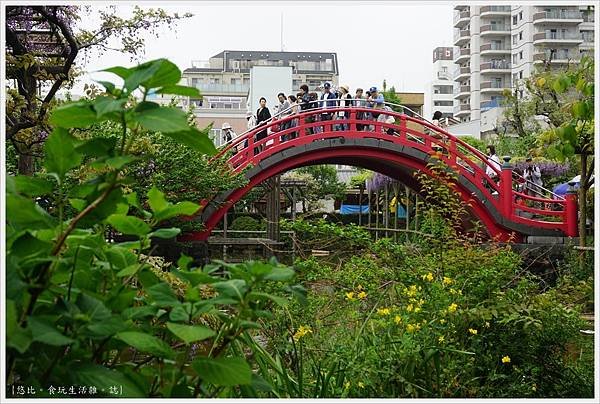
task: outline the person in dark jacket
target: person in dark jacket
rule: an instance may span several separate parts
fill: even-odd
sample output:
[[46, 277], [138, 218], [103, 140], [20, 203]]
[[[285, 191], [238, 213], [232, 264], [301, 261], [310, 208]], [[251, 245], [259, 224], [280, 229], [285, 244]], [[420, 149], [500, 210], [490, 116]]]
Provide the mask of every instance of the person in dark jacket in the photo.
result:
[[[323, 86], [323, 92], [320, 98], [321, 101], [319, 105], [322, 108], [335, 108], [337, 104], [337, 96], [331, 92], [331, 85], [329, 82], [325, 82]], [[332, 113], [321, 113], [320, 121], [327, 121], [332, 119]], [[326, 127], [322, 126], [322, 131], [324, 131]]]
[[[259, 101], [260, 103], [260, 107], [256, 113], [256, 122], [257, 126], [264, 125], [266, 121], [268, 121], [271, 117], [270, 111], [266, 106], [266, 99], [262, 96]], [[267, 137], [267, 129], [264, 129], [256, 134], [255, 141], [259, 141]], [[261, 145], [260, 148], [261, 152], [264, 148], [264, 145]]]

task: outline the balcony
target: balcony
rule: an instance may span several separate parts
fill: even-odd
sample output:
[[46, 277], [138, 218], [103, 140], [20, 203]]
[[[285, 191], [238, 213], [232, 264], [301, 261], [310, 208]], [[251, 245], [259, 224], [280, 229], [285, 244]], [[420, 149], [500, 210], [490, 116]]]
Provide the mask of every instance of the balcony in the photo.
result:
[[543, 32], [537, 33], [533, 35], [533, 44], [536, 45], [549, 44], [576, 45], [582, 43], [583, 41], [582, 37], [576, 33], [571, 33], [553, 32], [547, 31], [549, 32]]
[[510, 14], [510, 6], [482, 6], [480, 9], [480, 17], [491, 16], [509, 16]]
[[202, 83], [198, 83], [196, 86], [200, 91], [204, 93], [221, 94], [234, 94], [247, 95], [250, 87], [249, 84], [224, 84]]
[[452, 77], [451, 77], [449, 72], [439, 71], [437, 73], [437, 79], [440, 80], [452, 80]]
[[579, 11], [572, 10], [566, 11], [556, 10], [551, 11], [547, 11], [535, 13], [533, 16], [533, 24], [557, 23], [568, 24], [572, 24], [576, 25], [584, 21], [581, 14]]
[[503, 91], [506, 87], [503, 82], [493, 81], [489, 81], [485, 82], [480, 83], [480, 92], [483, 93], [502, 93]]
[[510, 33], [510, 26], [505, 24], [487, 24], [481, 26], [480, 31], [480, 36], [482, 37], [486, 36], [509, 35]]
[[454, 10], [461, 11], [467, 11], [471, 8], [469, 6], [465, 5], [456, 5], [454, 8]]
[[467, 9], [467, 11], [456, 11], [454, 15], [454, 27], [457, 28], [461, 28], [465, 26], [469, 23], [470, 19], [470, 13]]
[[480, 45], [480, 55], [495, 55], [510, 54], [511, 50], [510, 46], [503, 44], [499, 44], [492, 42], [493, 43], [488, 43]]
[[455, 56], [454, 63], [459, 64], [463, 63], [470, 59], [470, 48], [462, 48], [455, 52]]
[[470, 41], [470, 31], [468, 30], [461, 30], [457, 29], [454, 36], [454, 45], [456, 46], [460, 46]]
[[470, 96], [470, 92], [471, 90], [469, 85], [461, 85], [456, 87], [455, 87], [453, 91], [454, 95], [453, 99], [460, 99], [465, 98]]
[[552, 63], [559, 64], [566, 64], [572, 62], [579, 62], [581, 56], [579, 52], [574, 51], [566, 52], [562, 51], [558, 52], [552, 52], [549, 50], [544, 50], [546, 51], [534, 53], [533, 58], [533, 63], [542, 63], [548, 61]]
[[470, 104], [458, 104], [460, 105], [455, 105], [453, 109], [454, 113], [454, 117], [458, 118], [470, 115], [470, 111], [471, 109]]
[[594, 23], [595, 21], [595, 17], [593, 12], [589, 12], [591, 13], [582, 13], [582, 18], [584, 23]]
[[471, 67], [468, 66], [464, 67], [460, 67], [456, 69], [454, 75], [455, 75], [454, 80], [455, 81], [459, 81], [459, 82], [470, 77], [470, 68]]
[[480, 104], [480, 108], [481, 112], [483, 112], [496, 107], [500, 107], [502, 104], [503, 99], [501, 98], [497, 98], [492, 100], [482, 101]]
[[510, 73], [511, 69], [510, 61], [505, 60], [496, 60], [480, 64], [480, 74], [495, 73]]

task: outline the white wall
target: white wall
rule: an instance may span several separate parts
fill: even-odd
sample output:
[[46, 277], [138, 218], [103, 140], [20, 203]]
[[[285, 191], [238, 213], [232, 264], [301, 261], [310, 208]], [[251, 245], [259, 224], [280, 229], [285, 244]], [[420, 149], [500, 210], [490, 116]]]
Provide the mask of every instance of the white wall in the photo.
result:
[[267, 101], [267, 106], [273, 116], [273, 107], [279, 103], [277, 96], [278, 93], [283, 92], [286, 96], [292, 93], [292, 67], [288, 66], [284, 67], [274, 66], [252, 66], [250, 73], [250, 93], [249, 97], [250, 109], [254, 114], [259, 107], [259, 99], [264, 96]]

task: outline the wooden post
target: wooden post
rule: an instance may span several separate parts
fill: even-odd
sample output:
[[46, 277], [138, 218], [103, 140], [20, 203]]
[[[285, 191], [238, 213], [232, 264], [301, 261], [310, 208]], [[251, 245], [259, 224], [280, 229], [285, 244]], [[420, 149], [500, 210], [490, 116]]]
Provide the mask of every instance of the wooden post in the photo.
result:
[[295, 220], [296, 218], [296, 186], [292, 186], [291, 201], [291, 212], [292, 220]]
[[375, 192], [376, 204], [375, 223], [375, 229], [376, 227], [375, 234], [375, 240], [378, 240], [378, 230], [377, 230], [379, 227], [379, 190], [378, 188]]
[[385, 229], [386, 227], [385, 234], [386, 239], [389, 235], [387, 230], [389, 227], [389, 186], [387, 182], [386, 183], [384, 189], [384, 204], [383, 208], [384, 216], [383, 218]]
[[[227, 238], [228, 224], [228, 211], [227, 211], [224, 216], [223, 223], [223, 238], [225, 239]], [[225, 243], [224, 242], [222, 250], [223, 254], [223, 261], [227, 261], [227, 244]]]
[[276, 176], [268, 180], [270, 187], [266, 202], [267, 228], [267, 238], [275, 241], [279, 241], [279, 228], [280, 206], [280, 176]]
[[406, 220], [405, 224], [406, 234], [406, 241], [408, 241], [409, 234], [408, 229], [409, 231], [409, 222], [410, 214], [409, 216], [410, 198], [410, 193], [409, 188], [405, 185], [404, 184], [405, 189], [406, 201], [406, 216], [405, 220]]
[[368, 222], [367, 227], [371, 228], [371, 222], [372, 222], [371, 218], [372, 210], [371, 191], [370, 187], [368, 190], [368, 203], [369, 207], [368, 212]]
[[358, 225], [361, 226], [362, 226], [362, 199], [364, 190], [364, 186], [362, 183], [359, 187], [359, 220]]
[[[394, 218], [394, 229], [397, 230], [398, 228], [398, 212], [399, 206], [398, 208], [399, 202], [399, 185], [395, 183], [394, 188], [394, 197], [396, 202]], [[394, 241], [397, 242], [397, 236], [398, 232], [396, 230], [394, 233]]]

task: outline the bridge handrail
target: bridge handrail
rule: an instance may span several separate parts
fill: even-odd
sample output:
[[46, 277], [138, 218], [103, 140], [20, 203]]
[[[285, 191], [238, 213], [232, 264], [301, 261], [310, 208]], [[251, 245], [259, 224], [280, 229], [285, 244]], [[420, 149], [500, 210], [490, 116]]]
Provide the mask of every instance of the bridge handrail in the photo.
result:
[[[279, 118], [279, 116], [294, 108], [294, 107], [287, 108], [276, 115], [254, 127], [241, 133], [234, 139], [228, 142], [224, 143], [224, 147], [212, 159], [219, 158], [234, 146], [249, 138], [249, 136], [270, 128], [274, 125], [283, 122], [308, 116], [324, 113], [346, 111], [354, 110], [358, 112], [371, 112], [375, 111], [400, 118], [404, 116], [409, 120], [419, 124], [423, 124], [431, 130], [443, 135], [467, 148], [470, 152], [474, 154], [486, 165], [490, 167], [499, 175], [501, 171], [487, 162], [488, 157], [477, 149], [455, 136], [424, 118], [419, 114], [408, 107], [401, 104], [386, 102], [383, 105], [399, 107], [409, 111], [421, 119], [417, 119], [406, 114], [395, 111], [390, 111], [367, 107], [351, 106], [322, 107], [299, 111], [296, 113]], [[356, 102], [367, 103], [366, 99], [352, 99], [341, 100], [345, 102]], [[316, 100], [309, 103], [318, 103], [324, 100]], [[338, 99], [333, 99], [328, 102], [337, 101], [341, 101]], [[297, 108], [307, 103], [299, 103]]]

